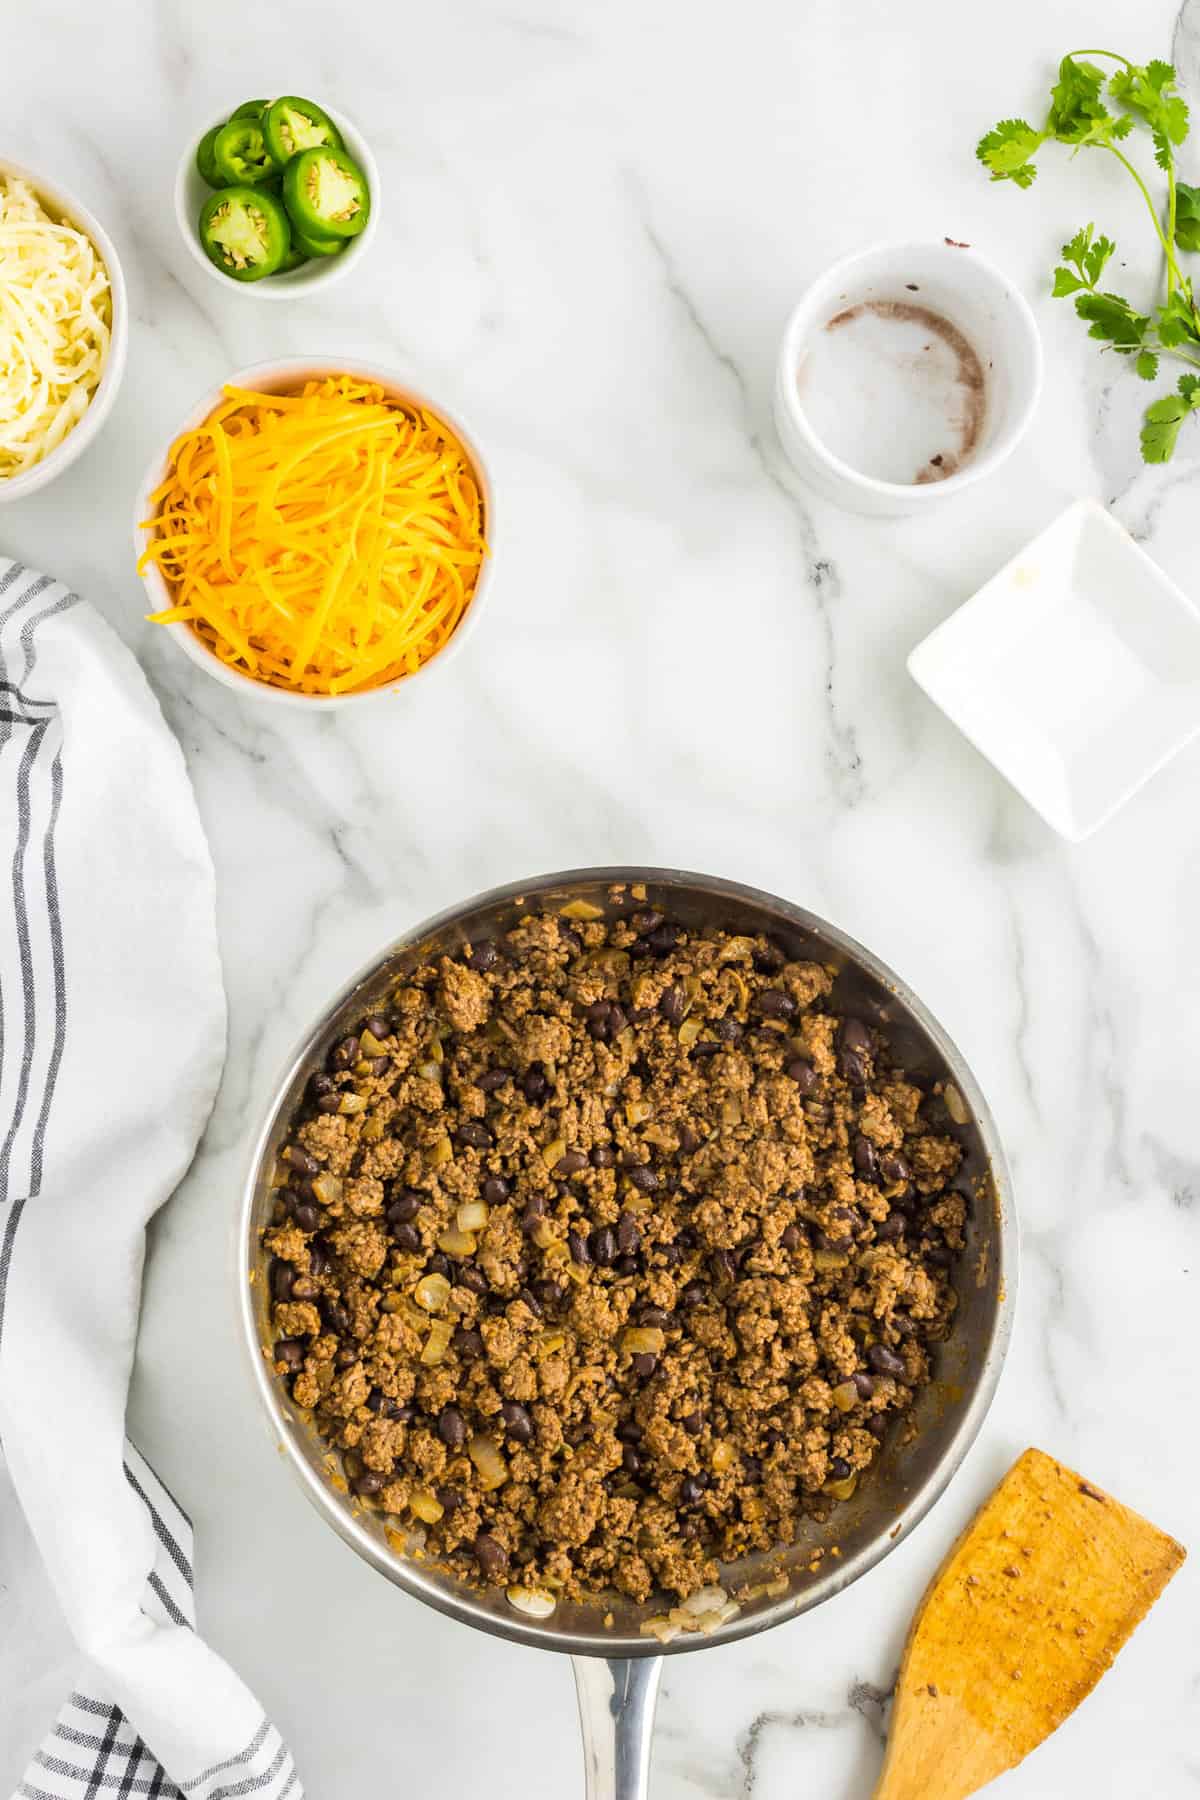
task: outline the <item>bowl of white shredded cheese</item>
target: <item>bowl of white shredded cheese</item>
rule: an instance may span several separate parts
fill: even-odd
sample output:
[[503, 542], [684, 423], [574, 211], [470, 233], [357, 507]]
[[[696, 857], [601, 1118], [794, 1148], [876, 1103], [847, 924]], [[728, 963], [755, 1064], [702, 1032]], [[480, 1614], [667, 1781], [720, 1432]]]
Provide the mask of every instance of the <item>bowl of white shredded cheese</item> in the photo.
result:
[[88, 210], [58, 185], [17, 164], [0, 159], [0, 503], [28, 496], [64, 470], [99, 432], [113, 404], [124, 369], [127, 337], [126, 293], [119, 260], [111, 240]]

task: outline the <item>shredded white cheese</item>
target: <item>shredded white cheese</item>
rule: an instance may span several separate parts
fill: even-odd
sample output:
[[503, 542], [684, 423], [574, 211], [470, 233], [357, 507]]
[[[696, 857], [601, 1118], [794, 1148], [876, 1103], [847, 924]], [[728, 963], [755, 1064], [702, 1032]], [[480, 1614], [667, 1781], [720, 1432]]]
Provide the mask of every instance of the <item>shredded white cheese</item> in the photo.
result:
[[100, 382], [110, 343], [113, 304], [104, 261], [86, 234], [50, 216], [25, 182], [0, 175], [0, 481], [23, 473], [51, 452], [79, 422]]

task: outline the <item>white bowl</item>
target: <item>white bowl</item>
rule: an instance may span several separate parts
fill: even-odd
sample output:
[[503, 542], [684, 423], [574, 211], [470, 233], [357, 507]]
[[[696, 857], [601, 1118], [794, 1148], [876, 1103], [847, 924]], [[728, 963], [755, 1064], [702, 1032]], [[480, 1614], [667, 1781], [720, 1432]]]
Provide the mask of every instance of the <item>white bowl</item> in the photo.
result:
[[[272, 393], [292, 391], [308, 379], [333, 374], [346, 374], [380, 385], [391, 398], [409, 406], [428, 410], [451, 430], [470, 458], [482, 496], [488, 552], [482, 563], [473, 595], [449, 642], [413, 674], [360, 692], [337, 695], [310, 695], [275, 687], [233, 668], [214, 655], [185, 621], [161, 627], [191, 661], [241, 696], [275, 705], [320, 709], [362, 705], [425, 680], [433, 671], [442, 670], [459, 654], [476, 625], [489, 585], [495, 542], [494, 496], [488, 468], [474, 435], [461, 420], [393, 372], [374, 365], [343, 358], [293, 358], [264, 363], [237, 371], [195, 406], [149, 466], [138, 491], [133, 523], [136, 557], [141, 558], [150, 536], [139, 528], [150, 512], [150, 496], [168, 475], [170, 446], [180, 434], [201, 424], [221, 401], [225, 384]], [[153, 563], [141, 573], [152, 613], [174, 604], [169, 585]]]
[[[1043, 379], [1042, 345], [1032, 313], [1020, 291], [993, 265], [969, 247], [942, 242], [878, 244], [837, 262], [809, 287], [787, 324], [778, 360], [774, 404], [777, 429], [784, 450], [800, 475], [821, 493], [854, 511], [894, 517], [923, 511], [942, 502], [997, 468], [1011, 453], [1031, 422]], [[929, 309], [967, 338], [984, 369], [984, 407], [980, 436], [956, 473], [922, 483], [881, 479], [852, 466], [822, 441], [803, 404], [802, 374], [811, 345], [833, 318], [855, 306], [895, 302]]]
[[1070, 507], [911, 652], [907, 664], [913, 679], [1057, 832], [1076, 843], [1094, 831], [1200, 731], [1200, 612], [1100, 504], [1086, 499]]
[[197, 226], [201, 208], [214, 191], [202, 178], [196, 166], [197, 149], [207, 131], [229, 119], [229, 112], [216, 115], [190, 140], [179, 163], [174, 188], [174, 205], [179, 230], [193, 259], [227, 292], [231, 291], [254, 298], [277, 301], [299, 299], [343, 278], [366, 254], [377, 230], [381, 203], [380, 179], [377, 164], [362, 134], [344, 115], [329, 107], [323, 108], [341, 133], [347, 150], [365, 174], [370, 193], [370, 210], [367, 224], [359, 235], [346, 241], [346, 247], [332, 257], [310, 259], [289, 272], [248, 282], [234, 280], [216, 267], [201, 247]]
[[56, 448], [24, 473], [0, 479], [0, 504], [27, 497], [47, 484], [74, 462], [100, 431], [113, 406], [124, 373], [128, 336], [128, 310], [125, 283], [119, 258], [110, 237], [90, 211], [60, 184], [6, 158], [0, 160], [0, 178], [9, 176], [27, 183], [50, 211], [85, 233], [92, 240], [106, 267], [110, 284], [112, 318], [110, 344], [101, 379], [81, 419]]

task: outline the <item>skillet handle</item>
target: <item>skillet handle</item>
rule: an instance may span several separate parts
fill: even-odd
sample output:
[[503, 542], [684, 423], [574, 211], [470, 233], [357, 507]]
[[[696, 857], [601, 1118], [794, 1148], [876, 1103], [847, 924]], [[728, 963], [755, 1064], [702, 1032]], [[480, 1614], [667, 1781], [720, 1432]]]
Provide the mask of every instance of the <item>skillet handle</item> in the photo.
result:
[[647, 1800], [651, 1741], [662, 1663], [662, 1657], [622, 1659], [574, 1655], [573, 1662], [585, 1755], [586, 1800]]

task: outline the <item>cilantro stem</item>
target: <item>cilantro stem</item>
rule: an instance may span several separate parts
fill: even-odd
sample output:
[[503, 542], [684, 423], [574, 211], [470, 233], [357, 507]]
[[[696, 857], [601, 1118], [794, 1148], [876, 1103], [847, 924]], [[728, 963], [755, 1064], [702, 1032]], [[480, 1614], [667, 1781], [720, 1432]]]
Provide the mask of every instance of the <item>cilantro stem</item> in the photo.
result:
[[1142, 177], [1134, 165], [1115, 144], [1110, 142], [1099, 146], [1111, 152], [1125, 168], [1136, 183], [1145, 201], [1166, 260], [1168, 275], [1169, 292], [1173, 290], [1176, 281], [1182, 281], [1182, 275], [1175, 257], [1173, 244], [1166, 236], [1152, 197]]
[[1123, 64], [1128, 70], [1133, 70], [1136, 66], [1127, 58], [1117, 53], [1103, 49], [1087, 49], [1074, 51], [1069, 53], [1072, 60], [1079, 57], [1088, 56], [1103, 56]]
[[[1168, 202], [1167, 235], [1171, 243], [1175, 243], [1176, 229], [1177, 195], [1175, 167], [1172, 159], [1168, 172]], [[1177, 270], [1173, 268], [1169, 261], [1167, 269], [1167, 299], [1169, 303], [1175, 291]]]

